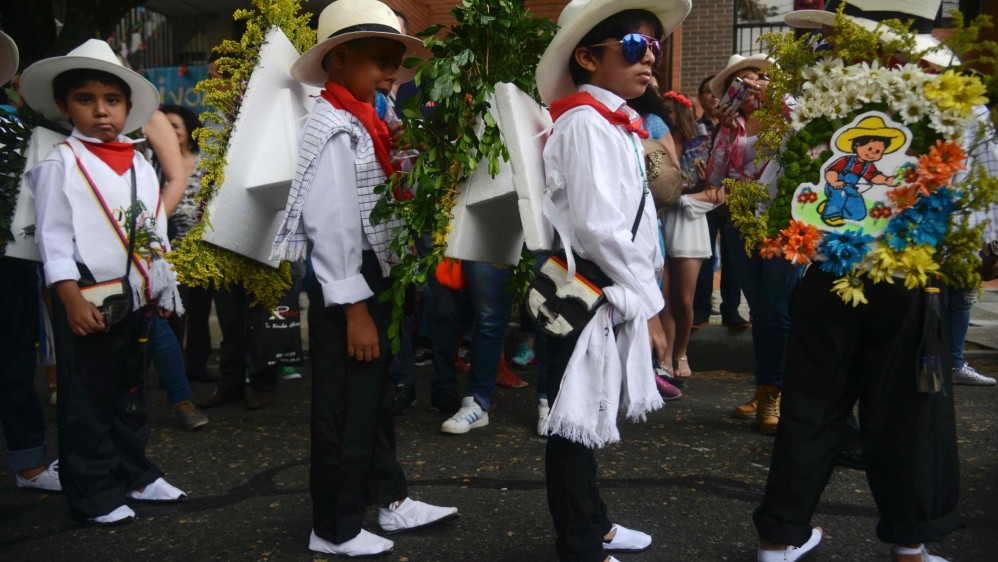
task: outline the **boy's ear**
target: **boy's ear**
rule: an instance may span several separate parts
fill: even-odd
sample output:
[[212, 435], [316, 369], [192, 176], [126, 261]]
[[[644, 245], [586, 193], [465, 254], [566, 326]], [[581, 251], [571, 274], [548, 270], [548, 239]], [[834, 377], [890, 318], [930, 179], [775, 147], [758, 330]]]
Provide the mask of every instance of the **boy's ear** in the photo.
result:
[[575, 60], [583, 69], [591, 73], [596, 71], [598, 63], [600, 59], [589, 47], [578, 47], [574, 53]]
[[342, 43], [331, 49], [325, 58], [327, 71], [332, 68], [342, 69], [345, 65], [346, 54], [349, 49], [349, 45]]

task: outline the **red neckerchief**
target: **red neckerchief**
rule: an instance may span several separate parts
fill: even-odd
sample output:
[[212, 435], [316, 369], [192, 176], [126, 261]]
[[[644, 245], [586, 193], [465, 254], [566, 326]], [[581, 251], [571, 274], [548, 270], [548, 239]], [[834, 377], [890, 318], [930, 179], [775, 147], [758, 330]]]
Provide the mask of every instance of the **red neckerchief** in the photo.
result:
[[107, 165], [119, 175], [124, 174], [132, 165], [135, 150], [133, 143], [123, 142], [103, 142], [97, 143], [79, 139], [87, 148], [91, 152]]
[[325, 99], [335, 108], [347, 111], [357, 117], [372, 138], [376, 156], [387, 178], [391, 177], [398, 169], [393, 164], [389, 156], [390, 136], [388, 128], [384, 121], [378, 118], [375, 108], [372, 104], [359, 101], [351, 92], [338, 83], [331, 81], [327, 81], [320, 95]]
[[643, 139], [649, 138], [648, 132], [641, 129], [640, 121], [632, 122], [630, 116], [622, 110], [612, 111], [588, 92], [580, 92], [557, 100], [551, 104], [550, 109], [551, 118], [555, 121], [568, 110], [581, 106], [588, 106], [594, 109], [610, 123], [622, 127], [628, 131], [636, 134]]

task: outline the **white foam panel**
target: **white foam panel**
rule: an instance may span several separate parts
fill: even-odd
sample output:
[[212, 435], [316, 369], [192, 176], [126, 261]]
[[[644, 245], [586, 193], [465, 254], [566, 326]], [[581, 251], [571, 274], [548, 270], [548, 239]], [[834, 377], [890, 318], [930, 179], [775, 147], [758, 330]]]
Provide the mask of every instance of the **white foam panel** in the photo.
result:
[[[35, 226], [35, 210], [33, 197], [26, 174], [22, 175], [18, 197], [12, 219], [11, 230], [14, 238], [7, 243], [5, 256], [34, 261], [42, 261], [34, 234]], [[41, 127], [34, 128], [26, 152], [25, 171], [29, 170], [48, 155], [57, 145], [66, 140], [66, 135]]]

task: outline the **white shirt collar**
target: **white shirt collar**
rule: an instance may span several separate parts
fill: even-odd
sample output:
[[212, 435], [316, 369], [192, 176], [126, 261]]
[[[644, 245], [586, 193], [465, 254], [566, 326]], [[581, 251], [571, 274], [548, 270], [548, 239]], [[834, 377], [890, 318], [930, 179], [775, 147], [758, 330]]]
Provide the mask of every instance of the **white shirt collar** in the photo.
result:
[[[100, 143], [105, 142], [100, 140], [100, 139], [84, 136], [75, 126], [70, 135], [85, 142], [96, 143]], [[122, 142], [134, 144], [138, 144], [146, 139], [133, 139], [123, 135], [119, 135], [114, 142]]]
[[579, 86], [579, 92], [586, 92], [590, 94], [598, 101], [612, 111], [617, 111], [622, 109], [631, 116], [632, 120], [639, 115], [627, 105], [625, 100], [613, 92], [591, 84], [583, 84]]

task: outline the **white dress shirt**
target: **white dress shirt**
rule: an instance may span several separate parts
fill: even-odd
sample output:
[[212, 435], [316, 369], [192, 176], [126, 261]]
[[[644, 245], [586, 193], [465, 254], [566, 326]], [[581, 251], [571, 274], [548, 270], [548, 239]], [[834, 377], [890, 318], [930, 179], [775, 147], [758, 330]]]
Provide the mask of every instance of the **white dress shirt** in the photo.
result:
[[356, 303], [371, 297], [373, 293], [361, 273], [362, 252], [370, 248], [363, 231], [355, 170], [355, 152], [351, 145], [349, 133], [335, 133], [324, 146], [316, 162], [314, 185], [309, 189], [302, 212], [302, 219], [307, 237], [312, 242], [311, 257], [316, 277], [322, 288], [325, 306]]
[[[618, 286], [635, 294], [642, 306], [644, 319], [650, 319], [663, 308], [664, 302], [658, 283], [664, 261], [659, 251], [654, 204], [649, 194], [634, 241], [631, 230], [645, 189], [643, 178], [644, 152], [636, 135], [612, 124], [592, 108], [583, 106], [569, 110], [559, 118], [545, 147], [546, 195], [568, 225], [572, 253], [593, 261]], [[612, 92], [590, 85], [581, 85], [579, 90], [590, 94], [612, 111], [620, 109], [630, 112], [624, 100]]]

